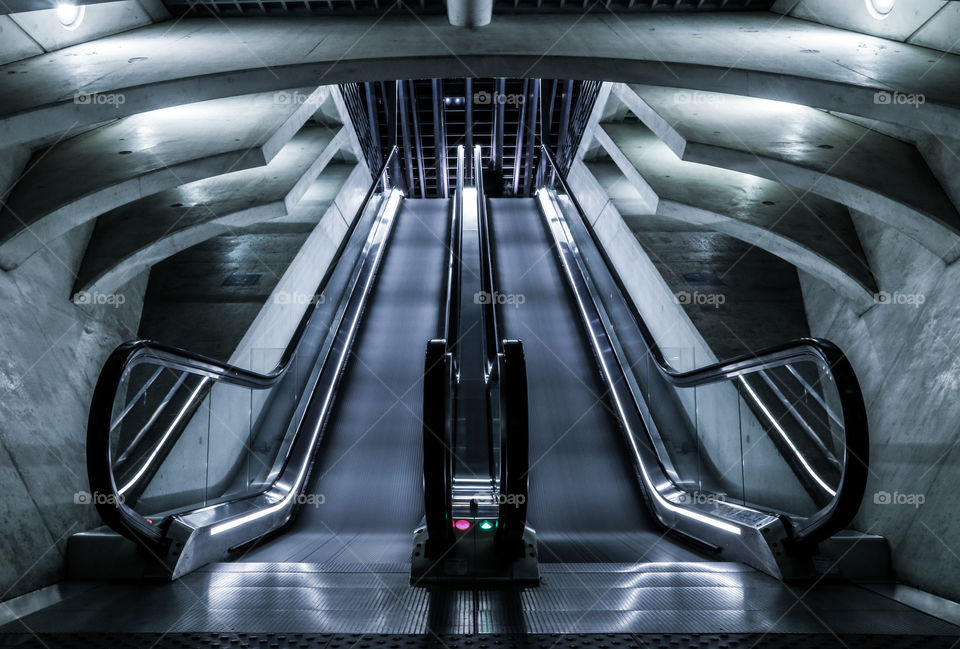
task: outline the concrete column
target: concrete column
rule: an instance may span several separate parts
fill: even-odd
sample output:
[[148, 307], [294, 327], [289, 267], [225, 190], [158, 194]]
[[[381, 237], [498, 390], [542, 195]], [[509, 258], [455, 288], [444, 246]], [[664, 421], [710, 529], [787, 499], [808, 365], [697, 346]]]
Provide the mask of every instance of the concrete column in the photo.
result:
[[480, 27], [488, 24], [492, 21], [493, 5], [493, 0], [447, 0], [447, 15], [451, 25], [461, 27]]

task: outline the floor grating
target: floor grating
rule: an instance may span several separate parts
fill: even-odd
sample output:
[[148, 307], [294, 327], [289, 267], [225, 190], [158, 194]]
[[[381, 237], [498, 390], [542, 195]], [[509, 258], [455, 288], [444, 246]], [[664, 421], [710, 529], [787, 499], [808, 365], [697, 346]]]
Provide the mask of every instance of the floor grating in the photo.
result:
[[157, 634], [109, 634], [93, 633], [55, 634], [23, 634], [0, 636], [0, 646], [27, 649], [290, 649], [688, 649], [874, 649], [949, 649], [957, 643], [957, 637], [939, 636], [794, 634], [523, 634], [455, 635], [285, 634], [181, 633]]

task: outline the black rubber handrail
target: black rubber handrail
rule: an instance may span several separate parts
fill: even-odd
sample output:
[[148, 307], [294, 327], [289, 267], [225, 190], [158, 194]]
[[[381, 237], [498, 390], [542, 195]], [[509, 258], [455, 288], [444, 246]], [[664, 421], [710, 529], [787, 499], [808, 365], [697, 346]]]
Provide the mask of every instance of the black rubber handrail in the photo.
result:
[[424, 552], [425, 556], [433, 558], [441, 556], [452, 543], [452, 468], [447, 432], [450, 398], [452, 368], [450, 355], [446, 351], [446, 340], [435, 339], [428, 342], [425, 354], [423, 388], [423, 480], [426, 525], [428, 537]]
[[462, 230], [463, 201], [462, 190], [465, 170], [463, 157], [458, 149], [457, 176], [457, 186], [454, 199], [450, 233], [448, 241], [449, 252], [448, 259], [448, 272], [446, 292], [445, 318], [443, 328], [443, 335], [446, 342], [448, 352], [456, 358], [456, 350], [459, 331], [461, 276]]
[[523, 556], [525, 552], [523, 536], [526, 527], [529, 479], [529, 431], [527, 379], [523, 346], [519, 340], [503, 340], [504, 365], [500, 380], [503, 416], [507, 433], [502, 441], [501, 454], [500, 497], [496, 542], [501, 553], [508, 558], [515, 559]]
[[667, 382], [677, 387], [688, 388], [710, 384], [769, 367], [784, 365], [791, 360], [815, 358], [824, 363], [831, 373], [839, 392], [845, 436], [841, 473], [836, 494], [828, 505], [794, 526], [791, 532], [792, 542], [797, 545], [810, 545], [826, 539], [846, 528], [858, 511], [865, 491], [869, 470], [869, 436], [866, 410], [858, 379], [848, 359], [834, 343], [820, 338], [800, 338], [688, 371], [678, 371], [671, 366], [645, 323], [599, 239], [590, 221], [557, 166], [551, 152], [541, 145], [541, 156], [549, 165], [553, 176], [577, 210], [583, 223], [626, 302], [660, 374]]
[[[169, 368], [211, 378], [211, 384], [222, 383], [260, 390], [271, 388], [281, 380], [291, 366], [315, 309], [307, 309], [275, 368], [267, 373], [261, 373], [226, 363], [180, 348], [148, 340], [139, 340], [123, 343], [112, 352], [101, 371], [92, 398], [87, 431], [87, 469], [91, 492], [102, 495], [96, 499], [97, 510], [104, 522], [113, 529], [136, 542], [153, 546], [163, 546], [164, 530], [127, 506], [118, 491], [113, 470], [110, 440], [114, 402], [125, 372], [137, 361], [161, 364]], [[315, 293], [313, 304], [322, 304], [321, 296], [360, 221], [359, 216], [350, 224]], [[362, 215], [380, 185], [386, 186], [385, 174], [398, 153], [394, 146], [379, 170], [358, 211]], [[167, 447], [178, 437], [173, 434]]]
[[474, 175], [477, 194], [478, 223], [480, 243], [481, 286], [482, 296], [481, 303], [484, 341], [485, 369], [490, 380], [497, 381], [499, 369], [498, 354], [503, 352], [503, 344], [500, 338], [496, 306], [497, 298], [494, 279], [494, 264], [487, 206], [483, 182], [481, 149], [477, 145], [474, 155]]
[[[474, 153], [474, 176], [477, 193], [478, 224], [480, 240], [481, 286], [486, 299], [481, 300], [485, 362], [489, 389], [500, 390], [500, 428], [499, 495], [498, 519], [495, 541], [502, 556], [512, 559], [522, 557], [525, 551], [523, 537], [526, 527], [528, 492], [529, 452], [529, 433], [526, 366], [522, 343], [518, 340], [504, 340], [500, 338], [500, 329], [498, 321], [496, 284], [494, 276], [495, 261], [493, 254], [492, 236], [483, 181], [481, 148], [477, 146]], [[491, 460], [494, 456], [492, 433], [489, 437]], [[488, 425], [493, 426], [492, 417]]]
[[465, 165], [461, 147], [458, 151], [456, 186], [448, 239], [447, 281], [442, 325], [444, 337], [427, 341], [423, 383], [423, 478], [425, 517], [428, 538], [424, 556], [435, 558], [441, 556], [453, 541], [452, 524], [452, 496], [453, 466], [449, 425], [456, 415], [456, 396], [458, 373], [456, 365], [456, 350], [459, 333], [463, 197]]

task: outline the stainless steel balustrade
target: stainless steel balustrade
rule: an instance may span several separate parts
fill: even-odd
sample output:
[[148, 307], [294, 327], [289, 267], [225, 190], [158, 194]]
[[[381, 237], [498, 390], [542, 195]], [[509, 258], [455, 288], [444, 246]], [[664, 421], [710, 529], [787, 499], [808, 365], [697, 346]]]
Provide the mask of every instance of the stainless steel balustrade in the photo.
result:
[[550, 153], [543, 148], [536, 200], [560, 258], [565, 277], [595, 353], [615, 411], [629, 443], [651, 510], [661, 523], [709, 548], [778, 576], [806, 571], [804, 557], [816, 549], [816, 544], [845, 529], [857, 510], [865, 488], [868, 453], [866, 417], [858, 382], [845, 356], [829, 341], [805, 338], [728, 361], [680, 371], [666, 361], [672, 350], [660, 349], [623, 287], [584, 213], [555, 167]]
[[286, 524], [303, 497], [311, 463], [333, 403], [334, 395], [391, 234], [404, 193], [396, 149], [385, 162], [287, 349], [263, 353], [266, 359], [280, 357], [274, 369], [266, 373], [233, 366], [149, 340], [122, 344], [108, 359], [96, 387], [88, 430], [88, 473], [99, 512], [109, 527], [139, 544], [153, 560], [155, 570], [174, 579]]

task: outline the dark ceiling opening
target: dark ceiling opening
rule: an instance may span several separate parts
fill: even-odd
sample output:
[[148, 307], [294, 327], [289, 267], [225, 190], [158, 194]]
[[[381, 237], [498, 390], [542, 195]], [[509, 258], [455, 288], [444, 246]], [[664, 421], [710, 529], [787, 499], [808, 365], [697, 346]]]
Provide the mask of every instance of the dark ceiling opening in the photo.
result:
[[486, 165], [485, 184], [490, 195], [511, 196], [529, 196], [533, 190], [537, 160], [537, 148], [542, 144], [549, 148], [565, 172], [571, 162], [600, 88], [600, 82], [550, 79], [434, 79], [344, 84], [343, 94], [370, 167], [375, 171], [395, 144], [400, 150], [410, 197], [447, 197], [455, 184], [457, 147], [462, 144], [469, 150], [479, 144]]

